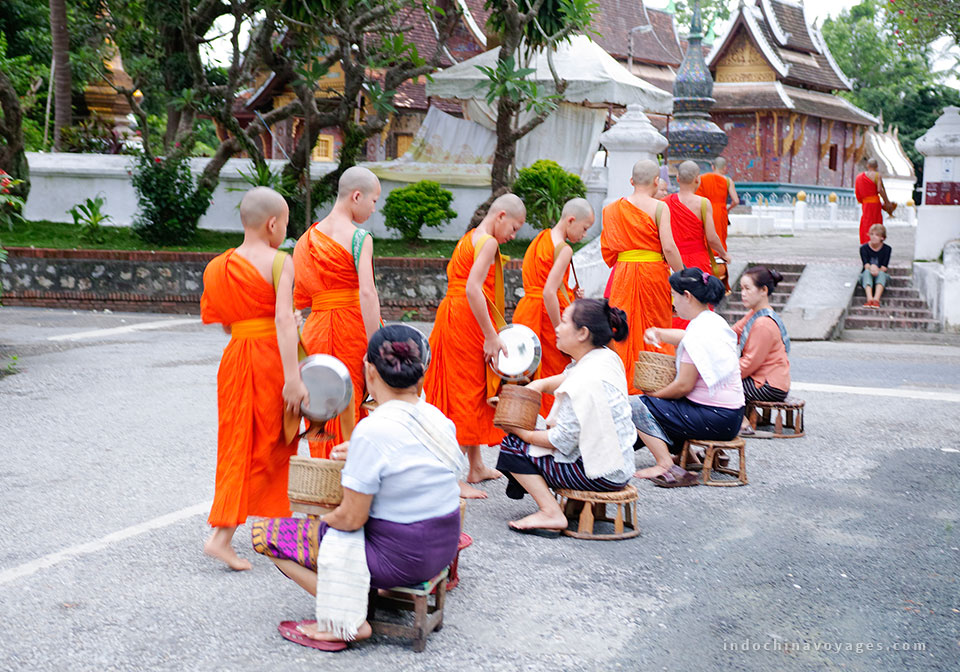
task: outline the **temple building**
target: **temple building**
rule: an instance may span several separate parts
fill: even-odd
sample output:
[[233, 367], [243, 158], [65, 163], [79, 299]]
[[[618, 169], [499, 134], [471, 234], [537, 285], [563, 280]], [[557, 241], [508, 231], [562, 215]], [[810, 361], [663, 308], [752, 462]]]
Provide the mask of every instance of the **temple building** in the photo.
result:
[[724, 31], [719, 36], [706, 60], [714, 80], [712, 117], [730, 138], [723, 155], [739, 188], [770, 193], [793, 193], [802, 188], [849, 189], [862, 166], [858, 166], [866, 151], [866, 131], [879, 122], [877, 118], [833, 93], [851, 89], [850, 82], [836, 64], [820, 32], [807, 19], [803, 5], [789, 0], [757, 0], [756, 6], [740, 2]]

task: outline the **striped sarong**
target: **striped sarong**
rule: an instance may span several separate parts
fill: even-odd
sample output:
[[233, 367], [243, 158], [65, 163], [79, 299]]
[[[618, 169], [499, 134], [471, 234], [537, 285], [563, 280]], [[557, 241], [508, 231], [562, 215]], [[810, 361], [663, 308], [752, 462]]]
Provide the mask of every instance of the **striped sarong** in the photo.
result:
[[521, 499], [526, 492], [513, 477], [513, 473], [541, 475], [551, 488], [560, 488], [604, 492], [610, 492], [622, 490], [628, 482], [618, 482], [603, 478], [590, 479], [585, 474], [582, 457], [571, 463], [557, 462], [552, 455], [532, 458], [529, 454], [529, 445], [513, 434], [508, 434], [500, 445], [500, 453], [496, 468], [507, 475], [508, 480], [507, 489], [508, 498]]

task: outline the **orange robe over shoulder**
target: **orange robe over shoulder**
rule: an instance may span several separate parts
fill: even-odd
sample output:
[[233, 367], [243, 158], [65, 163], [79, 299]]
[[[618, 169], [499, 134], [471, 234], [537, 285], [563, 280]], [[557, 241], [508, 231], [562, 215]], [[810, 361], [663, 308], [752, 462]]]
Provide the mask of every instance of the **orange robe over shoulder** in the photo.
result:
[[[367, 339], [359, 299], [359, 279], [352, 253], [332, 238], [311, 226], [300, 238], [295, 247], [293, 256], [295, 271], [294, 303], [296, 308], [311, 307], [311, 311], [303, 326], [302, 339], [307, 354], [327, 354], [335, 357], [345, 364], [350, 373], [354, 390], [353, 399], [355, 418], [360, 419], [365, 386], [362, 361], [367, 349]], [[334, 437], [334, 441], [310, 442], [311, 455], [315, 457], [327, 457], [332, 447], [344, 441], [339, 421], [335, 419], [327, 422], [325, 431]]]
[[860, 245], [869, 242], [869, 228], [874, 224], [883, 223], [881, 201], [879, 195], [879, 185], [865, 172], [857, 176], [855, 182], [855, 195], [862, 208], [862, 212], [859, 229]]
[[[663, 257], [658, 227], [654, 219], [626, 199], [622, 198], [603, 209], [603, 229], [601, 235], [601, 250], [604, 261], [609, 267], [616, 263], [609, 300], [610, 304], [626, 311], [630, 333], [626, 341], [611, 343], [623, 361], [631, 394], [640, 394], [631, 381], [638, 352], [646, 350], [673, 353], [673, 347], [666, 345], [659, 349], [644, 343], [643, 336], [646, 329], [652, 326], [670, 329], [672, 318], [672, 303], [669, 282], [669, 268]], [[661, 256], [656, 261], [618, 261], [618, 254], [634, 250], [644, 250]]]
[[701, 183], [696, 193], [701, 196], [706, 197], [711, 203], [713, 211], [713, 220], [716, 231], [722, 243], [726, 248], [728, 228], [728, 217], [727, 200], [729, 192], [729, 177], [715, 173], [707, 173], [701, 176]]
[[[472, 312], [466, 296], [466, 283], [474, 261], [475, 251], [472, 239], [473, 231], [469, 231], [457, 244], [447, 267], [447, 291], [437, 310], [433, 329], [429, 339], [432, 355], [432, 359], [425, 377], [424, 390], [427, 402], [439, 408], [456, 426], [457, 440], [460, 445], [496, 445], [503, 439], [503, 433], [493, 425], [494, 410], [488, 403], [488, 369], [483, 352], [484, 335]], [[496, 264], [491, 264], [483, 286], [483, 292], [490, 301], [496, 304]]]
[[289, 458], [296, 453], [296, 441], [286, 444], [283, 438], [283, 371], [274, 323], [276, 296], [272, 283], [264, 278], [252, 264], [231, 249], [213, 259], [204, 270], [201, 315], [204, 323], [220, 323], [231, 326], [232, 336], [222, 355], [217, 377], [218, 411], [218, 449], [214, 500], [208, 521], [212, 526], [231, 527], [244, 523], [248, 516], [283, 517], [291, 515], [287, 492]]
[[[535, 332], [540, 340], [542, 355], [538, 377], [544, 378], [561, 373], [572, 359], [557, 348], [555, 330], [545, 308], [543, 297], [544, 286], [554, 264], [555, 250], [550, 230], [545, 230], [538, 234], [528, 247], [523, 260], [522, 274], [524, 295], [519, 301], [513, 315], [513, 323], [527, 326]], [[562, 287], [568, 287], [569, 265], [564, 273], [560, 288], [557, 293], [561, 313], [569, 306], [571, 298], [569, 291], [565, 294]], [[545, 393], [542, 398], [541, 413], [544, 418], [549, 413], [554, 397]]]

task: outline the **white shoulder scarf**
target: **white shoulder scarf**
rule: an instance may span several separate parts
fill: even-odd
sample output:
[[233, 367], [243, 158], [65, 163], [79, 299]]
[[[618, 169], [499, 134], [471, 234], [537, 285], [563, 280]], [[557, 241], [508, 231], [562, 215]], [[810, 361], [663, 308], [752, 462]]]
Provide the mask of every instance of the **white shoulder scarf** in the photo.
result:
[[[608, 347], [593, 349], [567, 370], [565, 381], [554, 391], [558, 402], [562, 396], [568, 397], [580, 426], [579, 446], [587, 478], [599, 478], [623, 468], [623, 457], [604, 382], [611, 384], [627, 398], [628, 393], [624, 368], [620, 357]], [[548, 426], [554, 422], [559, 403], [555, 402], [547, 419]], [[536, 447], [531, 445], [530, 454], [536, 457]]]
[[715, 312], [704, 310], [689, 323], [677, 349], [676, 366], [679, 373], [682, 352], [687, 353], [707, 386], [711, 397], [715, 395], [716, 390], [735, 375], [739, 377], [740, 373], [737, 345], [737, 337], [724, 319]]

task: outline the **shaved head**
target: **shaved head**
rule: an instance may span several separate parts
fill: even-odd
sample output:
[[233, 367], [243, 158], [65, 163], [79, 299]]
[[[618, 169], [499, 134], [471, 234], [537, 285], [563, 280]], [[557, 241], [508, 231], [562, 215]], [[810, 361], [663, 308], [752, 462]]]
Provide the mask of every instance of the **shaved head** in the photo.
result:
[[636, 187], [652, 185], [655, 178], [659, 177], [660, 169], [656, 161], [648, 159], [644, 159], [639, 161], [633, 166], [632, 177], [633, 182]]
[[713, 166], [720, 171], [724, 171], [727, 166], [727, 162], [725, 158], [721, 157], [716, 157], [713, 162]]
[[695, 162], [687, 160], [679, 164], [677, 175], [677, 182], [680, 184], [691, 184], [695, 182], [700, 173], [699, 167]]
[[522, 200], [516, 195], [512, 193], [505, 193], [494, 200], [489, 209], [489, 213], [495, 215], [501, 211], [505, 212], [508, 216], [522, 220], [526, 218], [526, 208]]
[[877, 170], [879, 165], [877, 159], [872, 157], [867, 159], [866, 164], [867, 168], [873, 170]]
[[571, 216], [578, 220], [594, 217], [595, 215], [593, 208], [587, 200], [583, 198], [574, 198], [569, 200], [564, 204], [561, 216], [561, 220]]
[[348, 198], [357, 191], [366, 196], [380, 188], [380, 184], [377, 177], [373, 172], [366, 168], [358, 166], [353, 166], [344, 171], [339, 180], [338, 187], [338, 199]]
[[248, 191], [244, 196], [240, 205], [240, 214], [242, 225], [246, 228], [259, 228], [272, 217], [282, 218], [287, 211], [288, 207], [283, 197], [277, 192], [267, 187], [259, 186]]

